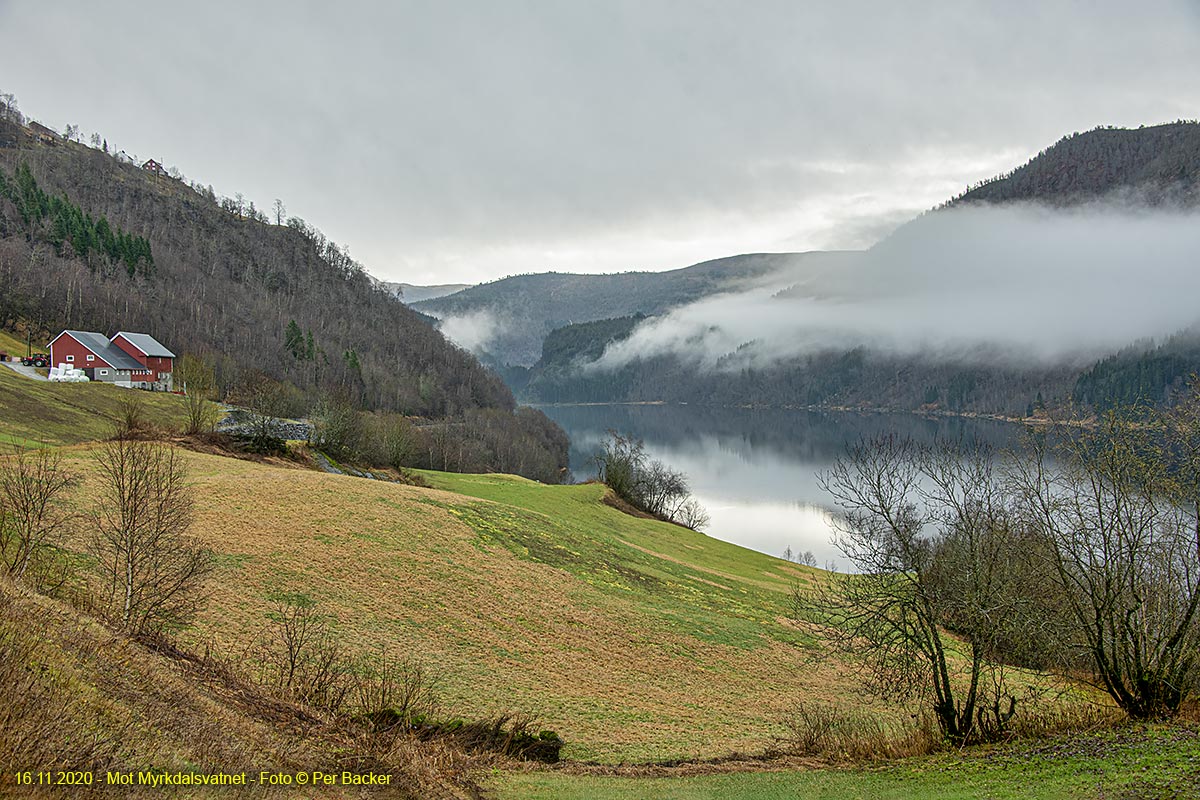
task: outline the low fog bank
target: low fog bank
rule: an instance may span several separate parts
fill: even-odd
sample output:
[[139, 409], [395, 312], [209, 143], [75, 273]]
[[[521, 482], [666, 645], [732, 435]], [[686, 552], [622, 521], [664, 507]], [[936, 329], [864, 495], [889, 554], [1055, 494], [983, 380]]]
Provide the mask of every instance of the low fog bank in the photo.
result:
[[1061, 363], [1086, 361], [1139, 340], [1171, 334], [1200, 320], [1200, 212], [1154, 209], [1112, 202], [1064, 209], [1038, 205], [966, 206], [925, 214], [867, 252], [834, 261], [812, 259], [776, 273], [747, 290], [712, 296], [643, 323], [628, 339], [610, 346], [592, 368], [613, 370], [637, 358], [674, 353], [702, 369], [761, 367], [810, 353], [864, 346], [881, 353], [945, 360]]
[[449, 315], [440, 319], [439, 329], [450, 341], [468, 351], [478, 354], [486, 351], [488, 343], [505, 332], [505, 325], [497, 315], [487, 310], [479, 310], [459, 315]]

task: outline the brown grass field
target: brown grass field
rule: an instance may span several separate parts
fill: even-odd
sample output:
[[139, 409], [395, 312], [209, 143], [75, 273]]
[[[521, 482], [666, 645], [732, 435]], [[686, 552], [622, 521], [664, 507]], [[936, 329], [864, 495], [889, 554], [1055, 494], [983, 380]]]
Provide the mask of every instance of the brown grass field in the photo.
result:
[[[788, 594], [794, 582], [817, 579], [823, 574], [667, 524], [627, 516], [602, 503], [603, 486], [544, 486], [515, 477], [425, 474], [427, 481], [459, 492], [405, 486], [188, 452], [187, 459], [199, 509], [194, 532], [219, 555], [208, 608], [183, 638], [198, 650], [211, 645], [223, 654], [249, 657], [278, 593], [305, 593], [330, 617], [342, 641], [354, 652], [384, 651], [414, 656], [440, 677], [439, 692], [447, 716], [474, 718], [510, 711], [532, 713], [569, 742], [563, 756], [606, 763], [704, 757], [768, 750], [783, 731], [780, 721], [798, 699], [862, 706], [866, 702], [846, 665], [821, 657], [817, 640], [787, 620]], [[67, 461], [85, 480], [73, 493], [81, 507], [95, 489], [91, 446], [68, 448]]]

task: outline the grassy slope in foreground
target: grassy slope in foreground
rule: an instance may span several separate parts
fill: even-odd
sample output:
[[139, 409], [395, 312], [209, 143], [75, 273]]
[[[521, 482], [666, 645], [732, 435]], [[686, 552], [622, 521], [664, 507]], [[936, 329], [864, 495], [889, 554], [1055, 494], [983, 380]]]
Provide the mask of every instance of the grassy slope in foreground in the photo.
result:
[[[630, 517], [603, 504], [601, 485], [547, 486], [511, 476], [426, 473], [431, 490], [192, 453], [186, 454], [199, 512], [195, 531], [218, 555], [220, 566], [211, 583], [212, 601], [195, 629], [185, 633], [198, 648], [212, 639], [227, 653], [250, 653], [278, 593], [306, 593], [331, 617], [344, 644], [355, 653], [381, 650], [412, 655], [442, 676], [441, 692], [448, 713], [472, 718], [507, 711], [533, 712], [567, 739], [569, 758], [638, 761], [759, 751], [773, 744], [783, 718], [798, 699], [857, 705], [863, 702], [845, 665], [821, 655], [809, 633], [789, 623], [789, 592], [794, 583], [820, 579], [822, 573], [663, 523]], [[106, 436], [128, 391], [105, 386], [40, 383], [0, 368], [0, 436], [70, 442]], [[98, 491], [93, 446], [66, 449], [67, 460], [84, 480], [73, 492], [81, 511]], [[160, 423], [177, 419], [178, 398], [139, 393]]]
[[[785, 621], [790, 585], [814, 572], [671, 525], [626, 516], [601, 503], [601, 486], [545, 486], [515, 477], [426, 474], [429, 480], [452, 493], [189, 453], [185, 454], [199, 505], [195, 532], [218, 553], [220, 567], [212, 582], [212, 599], [197, 627], [186, 634], [197, 644], [213, 636], [227, 652], [242, 652], [259, 635], [277, 592], [304, 592], [334, 618], [343, 642], [357, 653], [380, 649], [416, 656], [443, 677], [440, 692], [449, 713], [473, 718], [506, 710], [532, 711], [569, 741], [565, 756], [616, 761], [711, 755], [765, 748], [780, 731], [776, 723], [796, 697], [846, 699], [851, 690], [836, 664], [810, 664], [812, 651], [796, 644], [807, 637]], [[96, 489], [94, 459], [90, 447], [66, 450], [69, 464], [86, 479], [75, 491], [80, 501]]]
[[917, 797], [926, 800], [1065, 800], [1069, 798], [1175, 798], [1200, 796], [1200, 740], [1195, 726], [1131, 726], [1087, 733], [1043, 743], [1025, 744], [910, 759], [877, 769], [827, 769], [699, 775], [658, 778], [594, 777], [552, 772], [498, 775], [492, 779], [500, 800], [638, 800], [651, 797], [666, 800], [714, 800], [719, 797], [746, 800], [789, 800], [806, 797], [815, 800], [906, 800]]
[[[240, 698], [223, 696], [219, 686], [201, 684], [181, 663], [173, 662], [110, 632], [107, 628], [61, 603], [38, 594], [0, 574], [0, 674], [17, 685], [4, 687], [12, 704], [0, 709], [0, 722], [17, 730], [6, 730], [0, 762], [16, 770], [79, 769], [98, 762], [115, 770], [157, 767], [168, 771], [189, 770], [199, 763], [230, 772], [273, 768], [306, 769], [306, 763], [318, 763], [318, 752], [297, 736], [238, 706]], [[7, 796], [13, 775], [0, 774], [0, 796]], [[24, 671], [4, 661], [4, 656], [17, 657], [27, 665]]]

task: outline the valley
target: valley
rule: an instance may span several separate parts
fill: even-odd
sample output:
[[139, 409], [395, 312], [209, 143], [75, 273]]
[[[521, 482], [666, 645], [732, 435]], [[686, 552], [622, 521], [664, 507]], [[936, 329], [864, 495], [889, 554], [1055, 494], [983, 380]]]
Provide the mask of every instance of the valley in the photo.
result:
[[[793, 59], [840, 39], [784, 7], [677, 13], [603, 5], [587, 10], [461, 9], [427, 32], [414, 9], [343, 9], [318, 32], [308, 17], [244, 8], [244, 36], [230, 70], [259, 94], [228, 105], [193, 80], [222, 82], [225, 70], [150, 55], [179, 30], [168, 24], [137, 47], [179, 91], [115, 72], [77, 108], [114, 126], [114, 139], [36, 120], [0, 91], [0, 353], [61, 352], [49, 374], [0, 366], [0, 796], [39, 796], [55, 771], [118, 796], [149, 796], [133, 786], [187, 784], [180, 796], [320, 796], [516, 800], [520, 798], [1169, 798], [1200, 792], [1200, 315], [1199, 311], [1200, 121], [1136, 124], [1194, 107], [1186, 91], [1104, 90], [1104, 98], [1141, 97], [1114, 126], [1043, 105], [1028, 76], [1009, 88], [1031, 119], [999, 106], [962, 128], [977, 90], [952, 98], [953, 71], [938, 63], [920, 71], [919, 93], [893, 104], [902, 58], [855, 76], [851, 65], [871, 62], [873, 13], [853, 21], [855, 46], [803, 65]], [[93, 67], [54, 45], [27, 62], [89, 82]], [[84, 4], [38, 21], [82, 52], [93, 39], [72, 34]], [[377, 47], [339, 51], [364, 13]], [[313, 56], [285, 73], [254, 58], [303, 51]], [[1, 9], [0, 44], [21, 51], [9, 32], [29, 11]], [[101, 37], [106, 64], [133, 28]], [[965, 38], [934, 36], [922, 50], [936, 54]], [[916, 33], [885, 19], [887, 45]], [[1083, 28], [1045, 52], [1093, 41]], [[1001, 23], [971, 11], [971, 34]]]

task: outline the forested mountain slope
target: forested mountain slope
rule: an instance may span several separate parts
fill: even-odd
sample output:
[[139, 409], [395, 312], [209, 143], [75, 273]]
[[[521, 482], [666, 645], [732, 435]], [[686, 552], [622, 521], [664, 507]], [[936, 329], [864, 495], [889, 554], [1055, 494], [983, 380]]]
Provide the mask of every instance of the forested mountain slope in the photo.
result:
[[1022, 166], [983, 183], [951, 201], [950, 205], [980, 202], [1000, 203], [1028, 200], [1057, 204], [1070, 204], [1094, 199], [1117, 192], [1132, 193], [1141, 202], [1195, 204], [1200, 201], [1200, 125], [1192, 120], [1134, 129], [1106, 127], [1064, 137]]
[[[0, 120], [0, 171], [16, 189], [0, 201], [0, 325], [29, 322], [43, 335], [65, 328], [148, 331], [175, 351], [214, 354], [225, 382], [244, 370], [257, 370], [294, 383], [303, 390], [347, 392], [369, 407], [430, 416], [454, 415], [475, 407], [513, 408], [513, 398], [500, 379], [429, 326], [421, 317], [374, 284], [347, 254], [302, 220], [293, 218], [284, 225], [267, 224], [264, 216], [244, 213], [169, 177], [154, 174], [84, 144], [38, 137], [14, 122]], [[98, 244], [101, 217], [109, 231], [148, 242], [150, 257], [128, 266], [121, 253]], [[307, 340], [300, 346], [285, 339], [291, 321]], [[17, 176], [23, 164], [35, 186], [22, 185]], [[55, 210], [71, 206], [75, 211], [65, 216]], [[62, 231], [73, 224], [83, 230]]]
[[1149, 404], [1154, 405], [1171, 404], [1182, 395], [1187, 383], [1200, 372], [1200, 331], [1194, 328], [1179, 333], [1159, 343], [1151, 342], [1134, 343], [1121, 351], [1099, 361], [1079, 375], [1074, 388], [1074, 400], [1086, 406], [1103, 409], [1116, 405]]
[[519, 395], [526, 401], [548, 403], [632, 402], [659, 401], [716, 405], [790, 408], [814, 406], [968, 412], [1013, 416], [1029, 415], [1046, 403], [1069, 399], [1076, 372], [1067, 365], [1042, 364], [1020, 367], [996, 352], [981, 352], [969, 361], [940, 361], [931, 357], [899, 357], [858, 347], [847, 351], [833, 349], [781, 360], [756, 368], [736, 365], [735, 354], [715, 369], [698, 369], [692, 361], [671, 354], [633, 359], [613, 369], [590, 367], [591, 353], [602, 351], [608, 343], [627, 338], [636, 322], [631, 317], [566, 327], [553, 331], [546, 344], [563, 344], [533, 366]]

